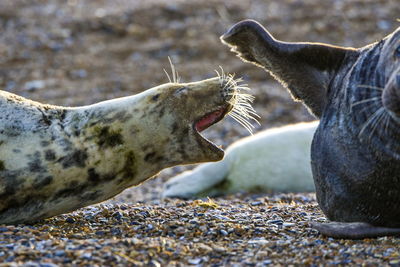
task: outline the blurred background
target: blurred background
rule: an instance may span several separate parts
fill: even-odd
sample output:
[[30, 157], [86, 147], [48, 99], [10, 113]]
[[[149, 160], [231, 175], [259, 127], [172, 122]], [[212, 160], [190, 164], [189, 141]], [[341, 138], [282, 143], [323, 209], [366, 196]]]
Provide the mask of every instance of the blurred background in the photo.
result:
[[[243, 77], [256, 97], [254, 105], [261, 118], [261, 126], [254, 131], [300, 121], [309, 121], [313, 119], [301, 104], [293, 102], [289, 94], [262, 69], [241, 61], [225, 46], [220, 43], [219, 37], [234, 23], [247, 18], [258, 20], [278, 39], [288, 41], [324, 42], [344, 46], [360, 47], [379, 40], [400, 25], [400, 0], [278, 0], [260, 1], [241, 0], [236, 1], [220, 0], [197, 1], [193, 0], [148, 0], [144, 1], [124, 0], [0, 0], [0, 88], [31, 99], [52, 104], [74, 106], [90, 104], [107, 99], [135, 94], [168, 81], [163, 69], [169, 70], [168, 55], [172, 58], [183, 82], [192, 82], [215, 76], [214, 70], [222, 66], [225, 71]], [[183, 168], [179, 167], [164, 171], [159, 179], [146, 182], [143, 186], [125, 191], [117, 200], [136, 201], [157, 200], [164, 180]], [[244, 128], [229, 118], [207, 131], [206, 136], [225, 147], [235, 140], [248, 134]]]

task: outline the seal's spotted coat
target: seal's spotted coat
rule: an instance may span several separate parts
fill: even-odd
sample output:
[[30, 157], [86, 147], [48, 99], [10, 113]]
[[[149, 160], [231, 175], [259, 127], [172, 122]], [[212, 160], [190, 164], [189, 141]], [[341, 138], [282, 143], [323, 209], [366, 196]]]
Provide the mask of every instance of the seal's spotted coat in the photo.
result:
[[0, 223], [16, 223], [33, 221], [69, 211], [108, 199], [131, 186], [136, 185], [153, 176], [163, 169], [174, 165], [219, 160], [223, 157], [223, 151], [201, 136], [196, 129], [196, 123], [210, 113], [220, 110], [218, 117], [206, 120], [207, 127], [219, 120], [233, 108], [232, 97], [239, 92], [239, 86], [231, 76], [224, 76], [193, 83], [170, 83], [153, 88], [137, 95], [107, 101], [88, 106], [73, 108], [52, 106], [34, 102], [0, 90]]

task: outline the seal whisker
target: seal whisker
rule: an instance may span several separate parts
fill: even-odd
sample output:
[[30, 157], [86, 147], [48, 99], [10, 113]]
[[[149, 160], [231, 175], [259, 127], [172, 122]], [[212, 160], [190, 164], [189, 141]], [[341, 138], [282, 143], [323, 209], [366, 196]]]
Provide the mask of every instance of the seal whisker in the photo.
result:
[[222, 88], [223, 83], [225, 80], [225, 74], [223, 69], [222, 66], [219, 66], [219, 67], [221, 71], [221, 75], [218, 70], [215, 70], [215, 73], [216, 71], [218, 77], [220, 81], [220, 85]]
[[242, 109], [239, 109], [231, 111], [233, 112], [240, 116], [244, 119], [246, 120], [250, 119], [256, 121], [258, 124], [257, 118], [259, 118], [259, 116], [257, 114], [248, 112], [247, 110]]
[[371, 125], [370, 124], [374, 122], [379, 115], [383, 112], [385, 112], [385, 111], [384, 107], [381, 107], [375, 111], [371, 116], [363, 125], [359, 133], [359, 137], [360, 139], [366, 129]]
[[[238, 83], [237, 85], [237, 81], [234, 78], [234, 74], [229, 74], [227, 77], [225, 74], [224, 78], [225, 76], [226, 83], [222, 89], [223, 91], [228, 88], [232, 88], [237, 89]], [[234, 89], [233, 91], [235, 91]]]
[[384, 116], [385, 112], [385, 110], [384, 109], [379, 111], [379, 115], [377, 115], [375, 120], [371, 123], [371, 127], [372, 127], [368, 140], [372, 140], [371, 139], [377, 127], [378, 126], [379, 126], [381, 121]]
[[242, 98], [242, 96], [241, 94], [237, 94], [233, 99], [232, 97], [232, 103], [230, 103], [234, 105], [234, 107], [233, 109], [247, 113], [248, 112], [253, 114], [259, 117], [254, 109], [251, 105], [252, 99], [250, 99]]
[[357, 88], [372, 89], [382, 91], [385, 89], [381, 87], [379, 87], [369, 85], [358, 85]]
[[169, 83], [172, 83], [172, 81], [168, 73], [164, 68], [163, 70], [167, 76], [167, 77], [169, 81]]
[[170, 65], [172, 77], [172, 80], [171, 77], [165, 69], [163, 69], [170, 83], [178, 83], [180, 82], [180, 78], [178, 73], [170, 57], [168, 55], [168, 58]]
[[258, 118], [260, 118], [260, 117], [255, 111], [252, 107], [251, 105], [246, 102], [241, 102], [239, 101], [236, 105], [236, 110], [239, 111], [240, 111], [240, 113], [252, 114]]
[[389, 125], [391, 120], [391, 116], [386, 112], [384, 114], [385, 118], [384, 127], [384, 132], [387, 133], [388, 133]]
[[252, 128], [254, 128], [254, 126], [248, 123], [248, 121], [242, 119], [242, 117], [237, 115], [237, 113], [232, 112], [230, 113], [229, 114], [230, 118], [231, 117], [241, 125], [251, 134], [252, 134]]
[[241, 102], [239, 103], [243, 103], [243, 105], [247, 105], [247, 106], [251, 107], [251, 103], [250, 105], [249, 101], [252, 102], [255, 98], [253, 96], [245, 94], [241, 94], [240, 97], [241, 98], [237, 100]]
[[217, 76], [221, 81], [222, 90], [226, 95], [231, 97], [228, 103], [232, 105], [232, 109], [228, 115], [230, 116], [240, 124], [252, 135], [252, 128], [256, 128], [249, 122], [252, 120], [259, 124], [258, 120], [259, 116], [251, 105], [255, 97], [247, 93], [243, 93], [240, 91], [249, 91], [250, 89], [247, 84], [243, 83], [243, 78], [235, 78], [235, 74], [228, 74], [226, 75], [222, 67], [220, 65], [220, 72], [216, 69]]
[[382, 98], [379, 96], [375, 96], [377, 97], [373, 97], [366, 99], [362, 99], [364, 100], [357, 101], [351, 104], [351, 108], [352, 108], [361, 104], [364, 104], [370, 102], [374, 102], [379, 100]]
[[180, 82], [180, 78], [178, 72], [175, 67], [170, 57], [168, 57], [170, 63], [171, 69], [173, 76], [174, 83], [178, 83]]

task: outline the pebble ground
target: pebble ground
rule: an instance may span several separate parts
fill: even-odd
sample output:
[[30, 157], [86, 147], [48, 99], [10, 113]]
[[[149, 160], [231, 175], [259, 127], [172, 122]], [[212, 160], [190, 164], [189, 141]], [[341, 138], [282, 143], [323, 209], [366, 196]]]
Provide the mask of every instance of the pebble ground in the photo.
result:
[[333, 239], [324, 237], [309, 227], [309, 221], [321, 221], [325, 220], [315, 201], [314, 194], [246, 195], [240, 194], [222, 198], [186, 201], [178, 200], [153, 201], [153, 203], [119, 204], [102, 204], [82, 209], [72, 213], [54, 217], [32, 225], [0, 226], [0, 262], [5, 262], [1, 266], [16, 266], [22, 263], [26, 266], [36, 266], [49, 267], [59, 265], [76, 266], [230, 266], [347, 265], [380, 266], [385, 265], [399, 266], [400, 261], [399, 249], [400, 239], [389, 237], [354, 241]]

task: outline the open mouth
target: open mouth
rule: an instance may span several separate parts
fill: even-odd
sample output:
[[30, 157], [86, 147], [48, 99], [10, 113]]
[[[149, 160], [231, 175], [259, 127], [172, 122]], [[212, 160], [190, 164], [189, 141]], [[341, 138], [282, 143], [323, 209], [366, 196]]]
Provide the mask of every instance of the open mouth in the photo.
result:
[[201, 118], [197, 120], [194, 124], [194, 129], [199, 133], [208, 128], [212, 125], [215, 124], [224, 118], [225, 115], [232, 109], [232, 105], [227, 105], [207, 114]]
[[199, 139], [199, 143], [207, 147], [212, 151], [215, 156], [214, 160], [219, 160], [224, 156], [224, 151], [214, 143], [203, 136], [199, 133], [220, 121], [232, 110], [233, 106], [228, 104], [213, 111], [209, 113], [197, 120], [193, 124], [193, 128]]

